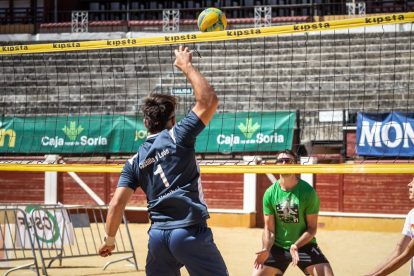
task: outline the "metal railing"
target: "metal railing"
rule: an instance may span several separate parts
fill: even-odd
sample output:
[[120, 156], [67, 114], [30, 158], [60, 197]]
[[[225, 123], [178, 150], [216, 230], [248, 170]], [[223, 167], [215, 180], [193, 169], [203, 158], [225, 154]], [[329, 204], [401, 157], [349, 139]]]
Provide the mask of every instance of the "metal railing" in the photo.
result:
[[[19, 269], [28, 268], [39, 275], [39, 268], [34, 251], [38, 251], [41, 261], [43, 274], [47, 276], [47, 270], [58, 259], [60, 267], [64, 259], [73, 258], [99, 256], [98, 251], [105, 233], [105, 225], [108, 206], [88, 206], [66, 207], [55, 204], [1, 204], [0, 209], [0, 263], [29, 260], [29, 264], [21, 265], [7, 270], [6, 274]], [[124, 213], [123, 221], [116, 235], [116, 247], [112, 254], [128, 254], [128, 256], [109, 261], [103, 268], [104, 271], [109, 265], [122, 261], [126, 261], [132, 264], [138, 270], [135, 254], [126, 218]]]
[[[102, 242], [102, 238], [105, 234], [105, 229], [106, 215], [108, 211], [108, 206], [80, 206], [76, 207], [59, 207], [37, 208], [30, 213], [33, 220], [41, 221], [40, 227], [35, 227], [35, 246], [39, 251], [43, 269], [43, 274], [47, 276], [47, 270], [55, 260], [59, 260], [61, 265], [62, 259], [84, 257], [99, 256], [98, 251]], [[136, 270], [138, 270], [135, 254], [127, 222], [125, 215], [123, 215], [123, 224], [119, 229], [116, 236], [116, 247], [111, 255], [122, 254], [133, 254], [109, 262], [103, 267], [103, 271], [111, 264], [125, 260], [133, 264]], [[52, 217], [56, 220], [49, 224], [49, 232], [43, 231], [42, 226], [47, 227], [46, 221]], [[46, 267], [45, 261], [50, 261]], [[66, 211], [69, 216], [64, 216]]]
[[[25, 268], [29, 268], [39, 276], [39, 269], [34, 249], [32, 237], [29, 233], [29, 223], [26, 214], [20, 208], [0, 208], [0, 264], [5, 263], [10, 266], [17, 261], [30, 261], [30, 263], [14, 267], [7, 270], [4, 275], [7, 275], [14, 271]], [[24, 227], [18, 227], [19, 224], [24, 225]], [[31, 268], [34, 264], [35, 269]]]

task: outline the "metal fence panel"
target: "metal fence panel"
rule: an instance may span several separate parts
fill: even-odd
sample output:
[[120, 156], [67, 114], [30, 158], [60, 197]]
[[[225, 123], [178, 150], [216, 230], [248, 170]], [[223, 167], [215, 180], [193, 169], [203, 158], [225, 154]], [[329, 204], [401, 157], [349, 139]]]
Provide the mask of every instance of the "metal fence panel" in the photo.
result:
[[[63, 259], [93, 256], [99, 256], [98, 251], [105, 233], [105, 229], [106, 215], [108, 211], [108, 206], [88, 206], [66, 207], [61, 206], [47, 207], [40, 206], [31, 210], [30, 215], [31, 219], [34, 223], [34, 235], [35, 239], [34, 244], [39, 251], [43, 268], [43, 273], [47, 276], [47, 270], [55, 260], [59, 260], [61, 265]], [[121, 224], [116, 236], [116, 247], [112, 254], [131, 254], [130, 256], [124, 257], [107, 263], [103, 268], [104, 271], [110, 264], [125, 260], [134, 265], [136, 270], [138, 270], [135, 254], [126, 219], [124, 214], [123, 219], [124, 224]], [[50, 261], [48, 265], [44, 263]]]
[[[0, 209], [0, 265], [8, 267], [11, 266], [12, 262], [29, 260], [33, 262], [25, 264], [7, 270], [6, 275], [13, 271], [24, 268], [28, 268], [35, 272], [39, 276], [39, 269], [36, 258], [32, 237], [30, 234], [29, 226], [30, 224], [24, 211], [14, 206], [8, 206], [10, 207], [5, 209], [3, 205]], [[35, 269], [30, 267], [34, 264]], [[22, 228], [18, 226], [22, 224]]]

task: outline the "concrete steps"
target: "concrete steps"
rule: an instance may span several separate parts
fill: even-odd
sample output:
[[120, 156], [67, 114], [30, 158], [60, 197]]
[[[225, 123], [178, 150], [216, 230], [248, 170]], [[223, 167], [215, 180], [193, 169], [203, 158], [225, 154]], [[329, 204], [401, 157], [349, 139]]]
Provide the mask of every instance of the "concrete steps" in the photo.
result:
[[[218, 112], [239, 112], [290, 111], [301, 110], [302, 140], [342, 140], [341, 123], [321, 124], [318, 120], [318, 111], [323, 110], [342, 110], [374, 112], [409, 111], [414, 104], [414, 41], [409, 32], [385, 33], [368, 33], [362, 34], [337, 34], [291, 35], [232, 41], [189, 44], [190, 49], [196, 48], [203, 58], [193, 55], [194, 64], [212, 84], [220, 100]], [[103, 50], [0, 56], [0, 111], [3, 116], [51, 116], [116, 114], [133, 115], [138, 113], [142, 101], [149, 92], [170, 94], [173, 87], [190, 87], [189, 83], [181, 72], [173, 66], [175, 45], [156, 46]], [[195, 103], [194, 96], [179, 96], [180, 102], [177, 113], [187, 113]]]

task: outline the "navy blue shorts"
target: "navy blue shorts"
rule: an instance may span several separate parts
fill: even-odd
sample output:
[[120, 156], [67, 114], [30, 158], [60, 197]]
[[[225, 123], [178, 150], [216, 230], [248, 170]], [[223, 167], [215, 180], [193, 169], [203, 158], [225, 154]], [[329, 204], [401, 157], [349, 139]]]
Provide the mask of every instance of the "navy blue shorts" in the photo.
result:
[[150, 229], [148, 232], [149, 235], [148, 252], [146, 264], [146, 275], [155, 275], [159, 276], [170, 275], [180, 275], [180, 267], [185, 266], [190, 275], [195, 275], [199, 276], [208, 275], [228, 275], [227, 269], [223, 259], [217, 247], [214, 242], [212, 231], [207, 226], [206, 222], [189, 227], [167, 230]]

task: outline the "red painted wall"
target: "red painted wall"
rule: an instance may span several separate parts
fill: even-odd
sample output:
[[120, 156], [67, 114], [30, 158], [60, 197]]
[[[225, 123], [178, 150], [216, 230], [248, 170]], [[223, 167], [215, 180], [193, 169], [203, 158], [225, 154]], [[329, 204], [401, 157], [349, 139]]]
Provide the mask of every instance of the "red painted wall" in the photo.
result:
[[244, 178], [243, 174], [202, 174], [202, 183], [204, 195], [204, 198], [209, 208], [218, 209], [243, 209], [243, 184]]
[[14, 172], [0, 171], [0, 203], [44, 203], [44, 172]]
[[346, 153], [347, 157], [353, 157], [357, 156], [356, 151], [356, 130], [348, 130], [346, 134], [347, 144]]
[[[263, 196], [266, 190], [273, 184], [269, 179], [266, 174], [257, 174], [256, 191], [256, 226], [258, 227], [262, 227], [264, 226], [263, 205]], [[278, 180], [279, 176], [279, 175], [274, 174], [274, 175]]]
[[408, 189], [407, 184], [413, 180], [414, 174], [361, 174], [359, 175], [354, 174], [350, 175], [344, 175], [344, 195], [343, 200], [344, 208], [344, 212], [369, 213], [398, 214], [407, 214], [414, 206], [414, 205], [408, 198]]
[[[406, 214], [413, 206], [408, 197], [408, 190], [406, 185], [414, 178], [414, 174], [402, 174], [398, 175], [386, 174], [321, 174], [315, 176], [315, 188], [321, 200], [321, 211], [394, 214]], [[0, 203], [44, 203], [44, 172], [0, 172]], [[210, 209], [234, 209], [243, 210], [243, 174], [202, 174], [204, 197]], [[94, 201], [67, 173], [58, 173], [58, 201], [68, 205], [97, 205]], [[108, 204], [113, 196], [119, 177], [118, 173], [78, 173], [79, 177], [106, 203]], [[272, 184], [265, 174], [258, 174], [256, 199], [257, 205], [257, 223], [259, 227], [263, 226], [263, 220], [262, 201], [265, 190]], [[146, 196], [139, 188], [132, 198], [129, 206], [146, 207]]]
[[[408, 198], [408, 193], [407, 184], [413, 180], [414, 174], [346, 174], [342, 176], [343, 178], [343, 212], [370, 213], [399, 214], [405, 214], [414, 207]], [[347, 157], [353, 157], [357, 156], [356, 151], [356, 130], [348, 130], [346, 135], [347, 139], [347, 146], [346, 153]], [[380, 164], [387, 163], [408, 163], [404, 160], [381, 160], [372, 160], [364, 161], [364, 163], [376, 163]], [[322, 192], [325, 189], [317, 187]]]
[[340, 181], [342, 181], [342, 175], [336, 174], [315, 174], [314, 177], [314, 183], [315, 183], [314, 187], [318, 195], [321, 202], [321, 206], [320, 211], [341, 211], [341, 203], [342, 199], [340, 195], [341, 188]]
[[[44, 172], [0, 172], [0, 203], [44, 203]], [[202, 178], [204, 197], [209, 208], [218, 209], [243, 209], [243, 175], [227, 174], [228, 175], [210, 174], [204, 174]], [[66, 205], [98, 205], [71, 176], [67, 173], [58, 173], [58, 201]], [[115, 173], [76, 173], [107, 205], [113, 197], [120, 174]], [[147, 202], [146, 197], [142, 190], [138, 188], [128, 205], [132, 207], [147, 207]], [[134, 212], [126, 212], [128, 220], [132, 222], [145, 222], [148, 218], [147, 214]]]
[[[202, 174], [202, 182], [205, 201], [210, 208], [227, 209], [243, 209], [243, 175], [239, 174], [228, 174], [224, 175], [214, 174]], [[59, 191], [58, 200], [64, 204], [69, 205], [96, 205], [96, 203], [68, 173], [59, 173], [58, 187]], [[78, 173], [77, 175], [106, 203], [108, 204], [113, 196], [119, 179], [119, 174], [113, 173]], [[147, 207], [147, 200], [145, 195], [142, 190], [138, 188], [128, 205], [135, 207]]]
[[[58, 201], [66, 205], [98, 205], [75, 180], [67, 173], [59, 173], [59, 178], [58, 184], [59, 188]], [[80, 179], [88, 185], [101, 199], [105, 201], [106, 185], [106, 174], [100, 173], [77, 173]]]
[[[145, 195], [142, 189], [138, 188], [132, 197], [130, 202], [129, 202], [128, 206], [141, 207], [147, 207], [147, 200]], [[119, 178], [120, 174], [114, 173], [110, 173], [108, 179], [109, 180], [108, 187], [108, 195], [107, 202], [109, 203], [113, 196], [115, 192]]]

